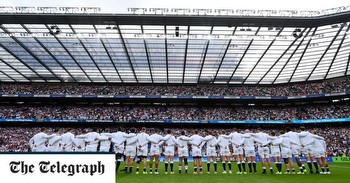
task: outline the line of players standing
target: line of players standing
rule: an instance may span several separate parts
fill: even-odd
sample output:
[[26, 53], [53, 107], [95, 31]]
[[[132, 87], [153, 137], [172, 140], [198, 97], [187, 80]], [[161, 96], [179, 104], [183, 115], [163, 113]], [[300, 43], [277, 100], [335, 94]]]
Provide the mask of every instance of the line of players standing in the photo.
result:
[[[297, 174], [303, 174], [307, 171], [304, 165], [301, 161], [299, 155], [303, 154], [306, 158], [310, 173], [330, 174], [329, 168], [325, 158], [326, 150], [326, 146], [324, 138], [306, 131], [302, 126], [299, 133], [291, 131], [288, 126], [285, 132], [280, 130], [279, 137], [275, 131], [268, 135], [258, 128], [256, 133], [252, 133], [247, 129], [240, 133], [234, 128], [229, 135], [224, 129], [217, 134], [217, 131], [207, 130], [205, 137], [199, 136], [197, 129], [192, 136], [188, 137], [184, 131], [176, 138], [172, 134], [171, 130], [167, 130], [165, 136], [161, 136], [156, 130], [152, 129], [151, 135], [147, 134], [147, 129], [143, 127], [138, 134], [135, 128], [131, 128], [127, 134], [121, 130], [113, 133], [106, 132], [102, 133], [97, 133], [97, 129], [94, 129], [90, 132], [75, 136], [69, 128], [66, 133], [60, 135], [57, 129], [52, 135], [46, 135], [46, 129], [42, 127], [41, 132], [30, 139], [30, 144], [32, 151], [49, 151], [53, 152], [62, 151], [68, 152], [77, 151], [97, 152], [95, 151], [109, 152], [112, 144], [113, 149], [116, 154], [117, 163], [116, 170], [117, 172], [123, 156], [125, 160], [125, 166], [122, 171], [128, 173], [132, 173], [135, 156], [137, 156], [136, 167], [136, 174], [139, 174], [139, 168], [142, 161], [143, 163], [143, 174], [147, 174], [147, 164], [146, 160], [149, 155], [150, 157], [149, 173], [159, 174], [158, 169], [159, 156], [163, 153], [165, 156], [165, 173], [167, 174], [170, 166], [170, 174], [174, 174], [174, 166], [173, 159], [176, 154], [179, 158], [179, 164], [178, 171], [181, 175], [184, 164], [185, 173], [188, 173], [188, 159], [190, 152], [194, 161], [193, 174], [203, 174], [202, 159], [203, 154], [207, 155], [207, 173], [210, 174], [211, 164], [214, 166], [214, 173], [217, 174], [217, 155], [219, 154], [222, 164], [223, 170], [222, 174], [232, 173], [231, 156], [231, 146], [237, 163], [238, 170], [237, 174], [257, 173], [255, 148], [258, 147], [258, 153], [260, 157], [264, 174], [268, 173], [265, 166], [269, 166], [270, 173], [274, 174], [272, 163], [269, 157], [273, 157], [277, 170], [276, 174], [282, 174], [282, 159], [285, 164], [286, 170], [285, 174], [296, 174], [292, 157], [295, 157], [300, 170]], [[205, 153], [201, 153], [204, 147]], [[153, 169], [153, 163], [155, 163], [155, 169]], [[312, 164], [316, 170], [314, 173]], [[246, 168], [246, 163], [248, 166], [248, 172]], [[321, 168], [321, 173], [319, 170], [319, 164]]]

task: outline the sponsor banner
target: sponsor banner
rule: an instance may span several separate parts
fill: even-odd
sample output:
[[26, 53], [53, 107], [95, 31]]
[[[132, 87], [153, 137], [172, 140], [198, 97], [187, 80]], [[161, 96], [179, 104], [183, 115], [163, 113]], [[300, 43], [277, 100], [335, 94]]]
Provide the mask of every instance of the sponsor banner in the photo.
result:
[[329, 118], [325, 119], [318, 119], [302, 120], [291, 120], [292, 123], [296, 123], [300, 124], [305, 123], [322, 123], [337, 122], [350, 122], [350, 118]]
[[255, 99], [255, 96], [240, 96], [240, 99]]
[[286, 122], [287, 121], [281, 120], [266, 120], [262, 121], [258, 120], [208, 120], [209, 123], [224, 123], [241, 124], [285, 124]]
[[63, 98], [67, 96], [63, 94], [62, 94], [51, 94], [50, 97], [55, 98]]
[[193, 96], [189, 95], [180, 95], [182, 96], [177, 96], [177, 98], [193, 98]]
[[224, 96], [208, 96], [209, 99], [224, 99]]
[[34, 95], [32, 94], [18, 94], [18, 97], [34, 97]]
[[288, 97], [286, 96], [271, 96], [271, 99], [282, 100], [288, 99]]
[[46, 182], [55, 183], [78, 183], [76, 182], [93, 183], [99, 182], [108, 183], [115, 183], [115, 155], [111, 153], [0, 153], [0, 170], [2, 179], [12, 183], [22, 183], [26, 182], [31, 183], [48, 183]]
[[115, 95], [112, 97], [117, 98], [129, 98], [129, 96], [127, 95]]
[[149, 95], [145, 96], [145, 98], [161, 98], [161, 96], [159, 95]]
[[82, 98], [97, 98], [97, 95], [82, 95]]
[[306, 98], [310, 98], [323, 97], [326, 95], [324, 94], [313, 94], [311, 95], [306, 95]]
[[36, 122], [36, 119], [30, 119], [16, 118], [0, 118], [0, 122]]
[[332, 157], [332, 161], [335, 162], [350, 162], [350, 157], [345, 157], [341, 156], [343, 157]]

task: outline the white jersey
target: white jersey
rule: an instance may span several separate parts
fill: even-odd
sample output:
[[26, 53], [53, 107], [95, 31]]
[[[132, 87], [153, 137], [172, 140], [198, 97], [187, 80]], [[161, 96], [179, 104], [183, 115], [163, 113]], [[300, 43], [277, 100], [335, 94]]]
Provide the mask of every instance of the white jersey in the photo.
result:
[[[74, 151], [79, 152], [84, 152], [86, 149], [85, 145], [86, 146], [85, 136], [83, 135], [77, 135], [74, 140], [75, 144]], [[80, 149], [79, 147], [80, 145]]]
[[123, 137], [127, 134], [125, 133], [120, 131], [116, 131], [118, 132], [112, 133], [112, 141], [114, 144], [114, 152], [116, 153], [120, 153], [121, 155], [124, 151], [124, 147], [125, 137]]
[[236, 146], [241, 146], [242, 144], [242, 140], [243, 140], [242, 136], [243, 134], [236, 132], [234, 132], [229, 135], [233, 148], [236, 148]]
[[53, 138], [49, 139], [48, 144], [48, 151], [53, 152], [57, 152], [62, 151], [61, 145], [63, 145], [63, 142], [61, 141], [62, 137], [59, 135], [54, 136]]
[[255, 146], [255, 140], [252, 134], [253, 133], [246, 133], [242, 135], [243, 138], [243, 142], [244, 148], [246, 151], [249, 150], [254, 150]]
[[280, 150], [280, 146], [282, 143], [282, 139], [276, 136], [272, 137], [270, 137], [271, 141], [271, 145], [270, 147], [271, 151], [271, 155], [274, 157], [278, 157], [281, 156]]
[[211, 135], [208, 135], [205, 137], [204, 138], [203, 144], [206, 143], [206, 155], [209, 156], [217, 156], [216, 149], [217, 138]]
[[42, 132], [41, 132], [39, 133], [38, 133], [31, 138], [29, 142], [30, 146], [32, 147], [32, 151], [35, 152], [41, 152], [46, 151], [46, 144], [45, 144], [48, 140], [49, 139], [55, 136], [55, 134], [49, 135], [46, 134]]
[[63, 150], [64, 151], [68, 152], [73, 151], [74, 143], [75, 143], [74, 140], [75, 137], [73, 136], [75, 135], [70, 132], [66, 132], [68, 133], [64, 133], [61, 137], [62, 137], [61, 141], [62, 141], [64, 145]]
[[282, 158], [290, 158], [292, 157], [291, 144], [289, 137], [286, 135], [281, 135], [280, 137], [282, 141], [281, 145], [280, 143], [281, 149]]
[[313, 141], [313, 138], [311, 133], [307, 131], [303, 131], [299, 133], [300, 141], [302, 145], [307, 146], [311, 144], [311, 141]]
[[293, 147], [300, 148], [301, 144], [299, 136], [300, 135], [296, 132], [288, 131], [290, 132], [285, 133], [285, 136], [286, 134], [289, 138], [291, 143], [292, 149]]
[[178, 148], [178, 156], [181, 157], [187, 157], [189, 153], [188, 148], [188, 144], [191, 139], [188, 137], [181, 135], [183, 136], [179, 136], [176, 140], [177, 140]]
[[202, 156], [202, 152], [201, 151], [202, 147], [201, 145], [204, 139], [204, 138], [196, 134], [194, 135], [193, 135], [190, 137], [192, 146], [192, 153], [193, 157], [198, 157]]
[[128, 133], [130, 134], [125, 134], [124, 136], [126, 144], [125, 151], [124, 153], [126, 156], [133, 157], [136, 155], [137, 137], [135, 133], [134, 133]]
[[230, 140], [228, 136], [226, 135], [219, 135], [217, 142], [218, 146], [219, 144], [220, 150], [220, 155], [223, 156], [229, 156], [230, 154], [229, 146], [230, 144]]
[[140, 156], [147, 156], [148, 152], [148, 144], [151, 139], [150, 139], [149, 135], [143, 132], [142, 132], [138, 134], [137, 135], [137, 155]]
[[168, 134], [163, 138], [165, 146], [164, 154], [167, 156], [174, 156], [175, 152], [175, 148], [174, 148], [177, 143], [177, 142], [174, 136], [170, 134]]
[[[160, 155], [160, 146], [165, 142], [160, 140], [164, 139], [163, 138], [162, 136], [156, 133], [154, 134], [153, 134], [149, 137], [154, 140], [153, 141], [153, 143], [151, 140], [151, 145], [150, 154], [151, 156], [156, 155]], [[154, 143], [157, 142], [159, 143]]]
[[108, 139], [112, 137], [112, 134], [110, 133], [101, 133], [99, 137], [98, 138], [99, 142], [100, 140], [100, 152], [109, 152], [111, 145], [111, 141]]
[[86, 136], [85, 141], [87, 142], [86, 149], [87, 152], [96, 152], [97, 150], [98, 145], [99, 143], [100, 135], [96, 132], [90, 132], [86, 134]]
[[308, 156], [311, 155], [311, 157], [314, 153], [314, 151], [311, 145], [313, 143], [314, 139], [315, 138], [313, 138], [311, 133], [307, 131], [303, 131], [299, 133], [300, 140], [302, 145], [303, 145], [302, 152], [302, 153], [304, 156]]

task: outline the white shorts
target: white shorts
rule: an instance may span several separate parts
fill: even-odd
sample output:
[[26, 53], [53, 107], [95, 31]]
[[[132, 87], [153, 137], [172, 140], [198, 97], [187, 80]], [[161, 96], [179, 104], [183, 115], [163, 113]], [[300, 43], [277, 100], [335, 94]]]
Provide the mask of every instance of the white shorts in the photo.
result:
[[201, 157], [202, 155], [201, 149], [195, 146], [192, 146], [192, 156], [195, 157]]
[[156, 155], [160, 155], [160, 150], [159, 145], [151, 145], [150, 151], [149, 155], [152, 156]]
[[169, 156], [174, 156], [174, 152], [175, 154], [174, 150], [174, 146], [165, 146], [164, 153], [164, 155]]
[[109, 152], [110, 147], [103, 146], [101, 147], [100, 148], [100, 152]]
[[123, 154], [124, 150], [124, 146], [117, 146], [119, 147], [114, 147], [115, 154], [116, 153], [118, 153]]
[[325, 156], [325, 152], [324, 151], [320, 151], [316, 150], [314, 154], [316, 158], [326, 157]]
[[226, 148], [220, 148], [220, 156], [230, 156], [230, 152], [229, 148], [224, 149]]
[[292, 152], [290, 148], [281, 148], [281, 152], [282, 158], [291, 158], [292, 156]]
[[245, 150], [245, 156], [248, 157], [254, 156], [255, 158], [255, 150], [253, 149], [249, 149]]
[[279, 146], [272, 146], [271, 149], [271, 156], [276, 157], [280, 157], [281, 155]]
[[137, 148], [137, 156], [147, 156], [148, 154], [148, 150], [147, 146], [143, 146], [143, 147], [140, 148], [142, 149]]
[[314, 154], [311, 146], [306, 146], [302, 148], [301, 152], [303, 156], [313, 156]]
[[217, 155], [216, 149], [214, 148], [207, 148], [206, 153], [207, 156], [212, 156], [216, 157]]
[[269, 158], [270, 156], [270, 151], [269, 147], [259, 147], [258, 150], [259, 155], [263, 158]]
[[234, 146], [233, 148], [234, 154], [235, 155], [243, 155], [243, 148], [242, 147], [238, 147], [238, 148]]
[[125, 153], [124, 151], [125, 156], [127, 156], [134, 157], [136, 154], [136, 147], [134, 146], [126, 146]]
[[178, 157], [188, 157], [189, 154], [188, 149], [189, 148], [179, 148], [178, 151]]
[[299, 157], [301, 153], [300, 147], [298, 146], [293, 146], [291, 147], [292, 153], [292, 155], [295, 157]]

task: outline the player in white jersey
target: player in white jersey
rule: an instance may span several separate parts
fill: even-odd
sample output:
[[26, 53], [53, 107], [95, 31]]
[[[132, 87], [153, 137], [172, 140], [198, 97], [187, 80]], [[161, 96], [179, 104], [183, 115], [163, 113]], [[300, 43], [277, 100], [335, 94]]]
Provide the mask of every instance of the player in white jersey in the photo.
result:
[[178, 143], [178, 148], [179, 166], [179, 174], [183, 173], [182, 172], [182, 168], [183, 162], [184, 160], [185, 172], [187, 175], [188, 173], [188, 162], [189, 150], [188, 144], [190, 140], [190, 138], [184, 135], [186, 134], [185, 131], [182, 131], [180, 136], [176, 139]]
[[87, 142], [86, 149], [87, 152], [96, 152], [99, 150], [97, 150], [99, 143], [99, 141], [101, 138], [99, 134], [98, 132], [97, 134], [97, 129], [95, 128], [93, 129], [91, 130], [93, 131], [88, 132], [86, 135], [85, 141]]
[[199, 173], [202, 174], [202, 147], [201, 145], [204, 139], [203, 137], [198, 134], [198, 130], [194, 130], [194, 136], [193, 134], [190, 138], [190, 141], [192, 149], [192, 154], [194, 161], [194, 174], [197, 174], [197, 168], [199, 165]]
[[271, 152], [271, 156], [275, 159], [274, 160], [277, 170], [276, 174], [282, 174], [282, 166], [281, 157], [280, 146], [282, 142], [282, 139], [278, 137], [276, 133], [273, 130], [271, 133], [271, 136], [269, 137], [271, 142], [270, 148]]
[[76, 145], [74, 140], [75, 136], [72, 132], [72, 129], [70, 128], [68, 128], [66, 133], [62, 134], [61, 136], [61, 140], [64, 144], [63, 149], [62, 147], [62, 151], [67, 152], [71, 152], [73, 151], [73, 147]]
[[[326, 160], [326, 144], [324, 138], [320, 136], [316, 135], [312, 135], [312, 136], [314, 139], [312, 146], [314, 150], [315, 158], [317, 159], [319, 166], [320, 164], [321, 170], [320, 174], [330, 174], [330, 173], [327, 161]], [[316, 132], [315, 130], [314, 133]], [[326, 167], [326, 172], [325, 170]]]
[[158, 135], [157, 130], [153, 129], [152, 132], [153, 134], [149, 137], [155, 141], [158, 141], [158, 143], [155, 143], [151, 142], [151, 146], [149, 156], [150, 154], [150, 174], [152, 174], [153, 172], [153, 161], [155, 161], [155, 169], [154, 173], [156, 174], [159, 174], [158, 170], [159, 162], [159, 156], [161, 152], [160, 147], [164, 142], [165, 141], [160, 141], [164, 138], [159, 134]]
[[229, 135], [231, 143], [232, 143], [233, 151], [237, 162], [238, 170], [237, 174], [242, 174], [242, 166], [243, 168], [243, 173], [247, 174], [246, 173], [246, 168], [244, 158], [242, 143], [242, 135], [244, 134], [238, 133], [236, 128], [233, 128], [231, 134]]
[[100, 141], [99, 151], [102, 152], [109, 152], [111, 147], [112, 139], [112, 135], [113, 134], [109, 133], [109, 129], [104, 129], [104, 132], [100, 133], [99, 141]]
[[263, 132], [261, 128], [257, 128], [257, 133], [254, 133], [253, 136], [261, 142], [263, 143], [258, 146], [258, 152], [260, 157], [263, 170], [262, 174], [266, 174], [266, 164], [265, 160], [266, 160], [270, 170], [270, 173], [273, 174], [273, 169], [272, 164], [270, 158], [270, 150], [268, 145], [269, 143], [269, 135]]
[[119, 127], [117, 131], [117, 132], [112, 133], [112, 141], [114, 144], [114, 151], [116, 155], [115, 154], [116, 164], [116, 171], [117, 173], [120, 166], [122, 159], [124, 151], [124, 144], [125, 140], [124, 136], [126, 135], [125, 132], [123, 132], [121, 127]]
[[47, 148], [49, 152], [58, 152], [62, 151], [61, 145], [62, 146], [63, 146], [63, 142], [61, 140], [62, 138], [61, 137], [58, 129], [55, 129], [54, 132], [55, 136], [50, 139], [49, 139], [48, 143], [48, 147]]
[[165, 164], [165, 174], [169, 173], [168, 172], [168, 164], [170, 161], [170, 173], [173, 174], [174, 174], [173, 167], [174, 166], [173, 161], [174, 156], [175, 152], [175, 146], [177, 143], [176, 139], [175, 138], [171, 133], [171, 131], [169, 128], [166, 132], [166, 136], [164, 137], [163, 138], [164, 144]]
[[282, 142], [280, 145], [282, 158], [283, 158], [285, 163], [286, 169], [286, 174], [290, 174], [290, 168], [292, 168], [292, 173], [295, 174], [295, 170], [293, 160], [292, 162], [292, 157], [291, 144], [290, 139], [288, 135], [282, 134], [285, 132], [281, 131], [279, 133], [284, 135], [280, 135]]
[[207, 174], [210, 174], [210, 168], [211, 160], [213, 161], [214, 167], [214, 173], [217, 174], [217, 162], [216, 157], [217, 159], [216, 145], [217, 139], [214, 135], [213, 137], [213, 132], [210, 130], [207, 131], [207, 135], [208, 136], [204, 137], [204, 141], [203, 141], [201, 146], [204, 146], [202, 145], [206, 144], [206, 148], [207, 162]]
[[229, 169], [229, 173], [232, 173], [230, 159], [231, 153], [230, 155], [230, 150], [229, 146], [230, 144], [230, 140], [228, 135], [226, 135], [226, 131], [224, 130], [222, 130], [221, 133], [218, 138], [217, 143], [217, 144], [220, 148], [220, 154], [222, 162], [223, 170], [225, 170], [221, 173], [225, 174], [227, 173], [226, 170], [226, 162], [228, 162]]
[[301, 161], [300, 159], [301, 149], [301, 144], [300, 140], [299, 135], [297, 132], [293, 132], [291, 128], [290, 127], [286, 127], [287, 134], [286, 132], [285, 134], [289, 137], [291, 144], [293, 158], [294, 156], [295, 158], [299, 167], [300, 172], [297, 173], [300, 174], [304, 174], [304, 169], [305, 169], [304, 165]]
[[75, 147], [74, 145], [74, 151], [77, 152], [85, 152], [86, 150], [86, 142], [87, 144], [86, 140], [85, 142], [86, 134], [83, 130], [82, 134], [78, 135], [75, 136], [74, 141], [76, 145]]
[[248, 163], [249, 173], [253, 173], [252, 170], [252, 165], [255, 174], [257, 172], [256, 168], [256, 164], [255, 157], [256, 159], [255, 146], [255, 142], [256, 142], [261, 145], [266, 145], [266, 142], [261, 142], [259, 139], [255, 138], [254, 137], [252, 133], [251, 133], [249, 129], [246, 129], [244, 132], [243, 136], [242, 134], [242, 141], [244, 145], [245, 155], [247, 159]]
[[312, 162], [315, 167], [316, 171], [316, 175], [317, 174], [319, 173], [318, 166], [318, 165], [315, 159], [314, 158], [314, 153], [311, 145], [309, 145], [313, 138], [310, 132], [306, 131], [305, 127], [303, 126], [300, 127], [301, 133], [300, 131], [299, 136], [302, 148], [302, 153], [305, 157], [307, 161], [308, 166], [310, 171], [310, 174], [313, 174], [314, 172], [313, 173]]
[[[124, 169], [125, 173], [132, 173], [133, 164], [134, 158], [136, 155], [137, 142], [137, 138], [136, 133], [135, 135], [136, 130], [135, 128], [131, 128], [129, 132], [129, 134], [126, 134], [123, 136], [125, 140], [125, 153], [124, 151], [125, 157], [125, 167]], [[124, 143], [124, 141], [120, 143]], [[128, 168], [129, 166], [129, 170], [128, 172]], [[120, 144], [116, 145], [119, 146]]]
[[138, 157], [136, 169], [136, 174], [140, 173], [139, 172], [139, 166], [141, 162], [142, 160], [143, 162], [143, 174], [147, 174], [147, 162], [148, 150], [148, 146], [149, 142], [157, 143], [160, 141], [153, 141], [153, 139], [146, 133], [147, 129], [144, 127], [142, 127], [141, 132], [142, 133], [137, 134], [137, 157]]
[[39, 133], [38, 133], [31, 138], [29, 142], [31, 149], [34, 152], [43, 152], [47, 150], [46, 145], [45, 145], [47, 141], [55, 136], [55, 134], [49, 135], [46, 134], [46, 128], [41, 128]]

